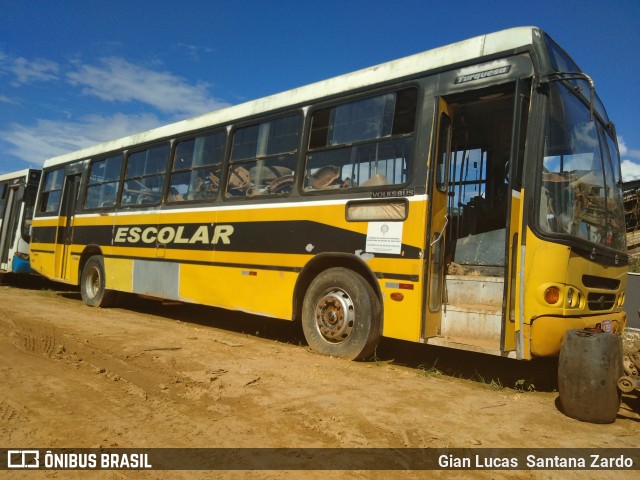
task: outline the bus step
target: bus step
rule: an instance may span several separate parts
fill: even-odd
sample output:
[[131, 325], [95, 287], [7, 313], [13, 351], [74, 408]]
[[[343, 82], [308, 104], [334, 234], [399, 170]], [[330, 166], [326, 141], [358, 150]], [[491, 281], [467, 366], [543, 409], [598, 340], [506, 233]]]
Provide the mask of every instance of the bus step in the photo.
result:
[[481, 305], [489, 307], [501, 308], [503, 303], [504, 281], [503, 277], [452, 275], [446, 276], [446, 296], [448, 304], [457, 305]]
[[484, 305], [479, 306], [475, 305], [457, 306], [447, 305], [441, 323], [441, 335], [447, 337], [466, 338], [473, 339], [473, 344], [480, 340], [484, 341], [495, 342], [499, 345], [501, 333], [502, 319], [502, 314], [501, 310], [494, 307], [488, 307]]
[[499, 339], [483, 339], [463, 337], [445, 336], [427, 338], [426, 343], [439, 346], [477, 352], [494, 355], [502, 355]]

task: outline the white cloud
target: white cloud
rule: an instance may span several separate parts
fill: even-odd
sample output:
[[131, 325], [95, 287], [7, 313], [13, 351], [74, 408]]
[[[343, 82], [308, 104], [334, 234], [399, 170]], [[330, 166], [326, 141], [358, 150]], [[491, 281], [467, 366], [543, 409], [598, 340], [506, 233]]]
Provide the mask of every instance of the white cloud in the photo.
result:
[[627, 157], [638, 160], [640, 163], [640, 150], [628, 148], [623, 138], [618, 135], [618, 144], [620, 152], [620, 156], [623, 160]]
[[213, 52], [213, 49], [209, 47], [204, 47], [182, 43], [178, 43], [175, 48], [186, 51], [190, 59], [194, 61], [200, 61], [201, 54], [209, 54]]
[[185, 79], [166, 71], [155, 71], [129, 62], [124, 59], [116, 57], [102, 58], [99, 66], [78, 64], [75, 70], [67, 73], [67, 78], [72, 84], [83, 87], [82, 92], [87, 95], [92, 95], [109, 102], [121, 101], [126, 102], [136, 101], [150, 105], [162, 112], [192, 116], [221, 108], [229, 104], [210, 98], [207, 91], [209, 85], [202, 82], [192, 85]]
[[[64, 106], [58, 109], [58, 116], [66, 115], [62, 121], [54, 119], [35, 119], [32, 124], [5, 123], [0, 125], [0, 143], [5, 154], [39, 166], [48, 158], [106, 141], [119, 138], [175, 121], [221, 108], [229, 105], [211, 97], [208, 90], [210, 86], [202, 81], [192, 85], [188, 79], [174, 75], [168, 71], [160, 71], [140, 66], [118, 57], [103, 58], [93, 65], [79, 63], [61, 64], [45, 59], [28, 60], [22, 57], [13, 57], [0, 50], [0, 75], [9, 78], [9, 85], [20, 87], [30, 83], [51, 81], [53, 87], [64, 88], [67, 100]], [[78, 90], [69, 89], [69, 84], [79, 88], [82, 94], [94, 96], [106, 102], [138, 102], [145, 105], [134, 107], [139, 114], [118, 113], [109, 116], [87, 114]], [[0, 104], [19, 104], [4, 92], [0, 96]], [[157, 113], [145, 113], [151, 106]]]
[[634, 161], [640, 163], [640, 150], [635, 150], [629, 149], [626, 154], [625, 156], [632, 159], [632, 161]]
[[18, 102], [12, 99], [7, 96], [3, 95], [0, 94], [0, 103], [11, 104], [18, 104]]
[[621, 158], [625, 157], [627, 153], [628, 149], [624, 140], [622, 136], [617, 136], [618, 142], [618, 146]]
[[623, 182], [627, 182], [636, 180], [640, 180], [640, 151], [628, 148], [622, 136], [618, 136], [618, 144], [620, 153], [622, 178]]
[[47, 120], [40, 120], [32, 127], [14, 124], [10, 125], [6, 131], [0, 131], [0, 137], [8, 145], [3, 151], [9, 154], [36, 165], [42, 165], [46, 159], [106, 141], [119, 138], [156, 127], [162, 123], [156, 116], [148, 114], [134, 115], [117, 114], [107, 117], [96, 115], [89, 115], [76, 122], [66, 122]]
[[640, 180], [640, 164], [627, 159], [624, 159], [621, 163], [622, 178], [623, 182], [627, 182], [636, 180]]
[[58, 79], [59, 65], [53, 61], [42, 59], [28, 60], [22, 57], [18, 57], [5, 67], [5, 70], [15, 75], [15, 79], [10, 83], [14, 86], [18, 86], [38, 81], [39, 82], [53, 81]]

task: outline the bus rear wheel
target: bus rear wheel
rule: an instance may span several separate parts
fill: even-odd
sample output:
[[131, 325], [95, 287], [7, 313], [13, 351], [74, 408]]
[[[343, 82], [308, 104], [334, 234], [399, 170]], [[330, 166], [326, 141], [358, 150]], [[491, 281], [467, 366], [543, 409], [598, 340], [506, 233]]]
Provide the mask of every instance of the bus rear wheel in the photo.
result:
[[322, 354], [352, 360], [361, 360], [370, 357], [374, 352], [381, 338], [382, 327], [380, 302], [372, 287], [361, 275], [344, 268], [331, 268], [319, 274], [311, 283], [304, 297], [302, 313], [302, 324], [305, 337], [310, 347], [315, 351]]
[[89, 258], [82, 269], [80, 283], [81, 296], [84, 303], [89, 306], [96, 307], [109, 307], [115, 305], [117, 298], [117, 292], [115, 291], [106, 289], [106, 279], [103, 256], [97, 255]]

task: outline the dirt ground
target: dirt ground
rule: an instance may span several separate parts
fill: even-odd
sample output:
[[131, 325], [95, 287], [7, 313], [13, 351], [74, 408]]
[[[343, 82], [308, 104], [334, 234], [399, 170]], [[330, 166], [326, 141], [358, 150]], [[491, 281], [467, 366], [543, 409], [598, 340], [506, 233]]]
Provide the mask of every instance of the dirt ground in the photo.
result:
[[[316, 355], [308, 350], [299, 327], [290, 323], [197, 306], [167, 305], [144, 299], [130, 299], [125, 308], [95, 309], [84, 306], [75, 291], [38, 279], [3, 279], [0, 283], [0, 448], [190, 447], [290, 447], [495, 448], [638, 447], [640, 442], [640, 401], [636, 395], [625, 395], [616, 423], [605, 425], [583, 423], [567, 417], [558, 408], [553, 362], [521, 362], [385, 339], [371, 362], [352, 362]], [[594, 478], [593, 472], [563, 471], [440, 471], [421, 472], [336, 471], [283, 471], [187, 472], [183, 471], [97, 472], [0, 472], [2, 478], [154, 479], [159, 478], [484, 478], [499, 479]], [[636, 478], [637, 472], [598, 472], [598, 478]]]

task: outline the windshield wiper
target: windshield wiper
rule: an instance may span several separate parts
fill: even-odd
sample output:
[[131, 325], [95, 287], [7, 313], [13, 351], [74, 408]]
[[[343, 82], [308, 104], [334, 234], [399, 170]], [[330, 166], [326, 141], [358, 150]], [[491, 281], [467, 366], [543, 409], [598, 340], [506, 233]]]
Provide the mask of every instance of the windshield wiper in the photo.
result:
[[[554, 72], [549, 74], [537, 76], [539, 84], [547, 84], [552, 82], [570, 80], [581, 80], [586, 81], [589, 85], [590, 92], [589, 103], [590, 119], [593, 120], [593, 114], [595, 98], [595, 86], [591, 77], [583, 72]], [[574, 85], [572, 89], [578, 93], [581, 93], [581, 87], [578, 85]]]

